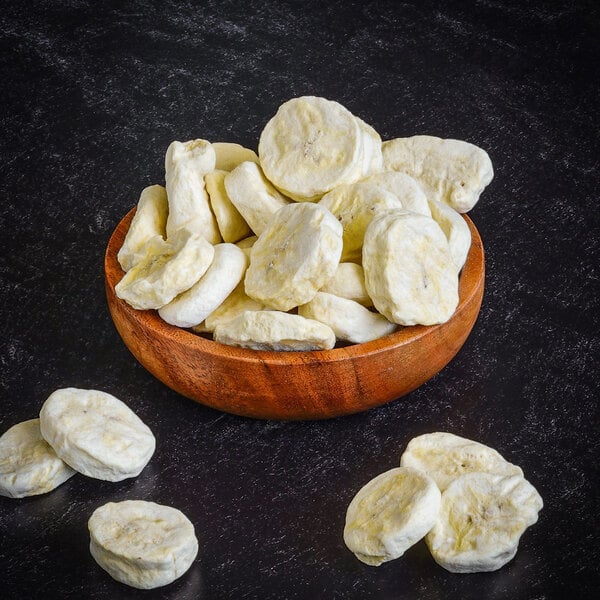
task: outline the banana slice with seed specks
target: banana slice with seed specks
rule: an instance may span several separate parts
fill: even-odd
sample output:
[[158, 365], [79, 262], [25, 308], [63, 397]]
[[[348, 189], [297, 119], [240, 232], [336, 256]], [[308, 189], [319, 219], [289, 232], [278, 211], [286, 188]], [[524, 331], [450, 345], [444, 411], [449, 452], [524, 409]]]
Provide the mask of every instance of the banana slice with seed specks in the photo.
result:
[[190, 568], [198, 552], [198, 544], [193, 525], [182, 512], [174, 508], [140, 500], [129, 500], [117, 503], [108, 503], [95, 510], [88, 522], [90, 537], [90, 551], [95, 561], [117, 581], [139, 589], [151, 589], [169, 584], [181, 576]]
[[215, 142], [211, 144], [216, 156], [215, 169], [227, 171], [231, 171], [243, 162], [248, 161], [258, 163], [259, 161], [258, 155], [252, 150], [244, 147], [237, 143], [219, 142]]
[[390, 470], [379, 475], [364, 486], [356, 495], [348, 507], [344, 531], [344, 542], [359, 560], [369, 565], [376, 566], [402, 556], [407, 549], [423, 538], [436, 522], [440, 508], [441, 493], [433, 481], [423, 473], [415, 469], [402, 467]]
[[445, 322], [452, 316], [458, 304], [458, 272], [450, 254], [447, 239], [438, 224], [431, 218], [404, 210], [391, 210], [375, 217], [366, 230], [362, 256], [367, 290], [377, 310], [389, 320], [402, 325], [431, 325]]
[[494, 175], [491, 160], [485, 151], [474, 145], [460, 140], [442, 139], [433, 136], [419, 135], [406, 138], [399, 138], [387, 141], [382, 144], [383, 160], [384, 169], [404, 172], [415, 178], [423, 189], [428, 199], [444, 202], [461, 213], [467, 212], [475, 205], [484, 189], [492, 180]]
[[251, 253], [250, 265], [246, 273], [245, 282], [246, 294], [270, 307], [283, 311], [287, 311], [311, 300], [320, 288], [332, 278], [337, 267], [342, 249], [342, 226], [328, 209], [318, 204], [306, 203], [294, 203], [280, 209], [273, 217], [252, 248]]
[[117, 257], [122, 269], [126, 272], [145, 257], [144, 245], [155, 236], [165, 237], [168, 211], [168, 205], [165, 187], [158, 185], [152, 185], [142, 190], [135, 214], [131, 222], [123, 244], [118, 253]]
[[199, 324], [218, 307], [241, 281], [248, 265], [248, 261], [245, 252], [233, 244], [224, 243], [214, 246], [214, 257], [206, 273], [188, 290], [177, 297], [173, 301], [159, 309], [158, 313], [163, 320], [172, 325], [185, 328]]
[[431, 216], [431, 211], [425, 195], [418, 182], [412, 177], [404, 173], [393, 171], [385, 171], [374, 174], [362, 179], [360, 183], [370, 183], [386, 190], [394, 194], [400, 201], [404, 209], [419, 213], [427, 216]]
[[537, 521], [539, 511], [543, 506], [542, 498], [531, 484], [520, 476], [504, 477], [487, 473], [469, 473], [454, 480], [442, 494], [441, 508], [437, 522], [425, 539], [435, 561], [450, 572], [461, 573], [485, 572], [497, 570], [512, 559], [516, 554], [520, 537], [526, 529]]
[[471, 245], [471, 233], [469, 227], [464, 219], [460, 214], [447, 204], [430, 199], [429, 204], [431, 211], [432, 218], [436, 221], [443, 231], [447, 238], [451, 255], [459, 271], [463, 268]]
[[204, 182], [205, 174], [214, 170], [216, 161], [215, 152], [212, 146], [207, 140], [196, 139], [183, 143], [174, 140], [168, 147], [165, 159], [165, 175], [169, 209], [166, 229], [168, 238], [172, 236], [175, 232], [184, 227], [197, 234], [214, 244], [220, 242], [221, 238], [215, 217], [211, 210]]
[[210, 266], [214, 255], [214, 248], [208, 241], [184, 228], [179, 230], [166, 242], [157, 236], [145, 245], [146, 257], [127, 273], [115, 287], [116, 295], [127, 302], [133, 307], [141, 310], [161, 308], [197, 282]]
[[62, 460], [79, 472], [90, 477], [110, 481], [118, 481], [137, 476], [149, 461], [155, 449], [155, 439], [151, 431], [128, 406], [110, 394], [95, 390], [86, 390], [74, 388], [64, 388], [53, 392], [44, 403], [40, 413], [40, 428], [43, 436]]
[[17, 424], [8, 429], [0, 438], [0, 495], [12, 498], [22, 498], [28, 496], [43, 494], [51, 491], [72, 477], [76, 472], [57, 456], [55, 452], [42, 436], [40, 429], [39, 419], [32, 419]]
[[328, 293], [357, 302], [366, 307], [372, 307], [373, 303], [367, 292], [365, 284], [364, 271], [363, 267], [359, 264], [348, 262], [340, 262], [332, 279], [323, 286], [320, 291]]
[[416, 437], [411, 440], [401, 458], [400, 466], [412, 467], [426, 472], [436, 483], [441, 491], [445, 490], [455, 478], [470, 472], [483, 472], [503, 476], [523, 476], [522, 470], [504, 459], [497, 451], [483, 444], [447, 432], [435, 432]]

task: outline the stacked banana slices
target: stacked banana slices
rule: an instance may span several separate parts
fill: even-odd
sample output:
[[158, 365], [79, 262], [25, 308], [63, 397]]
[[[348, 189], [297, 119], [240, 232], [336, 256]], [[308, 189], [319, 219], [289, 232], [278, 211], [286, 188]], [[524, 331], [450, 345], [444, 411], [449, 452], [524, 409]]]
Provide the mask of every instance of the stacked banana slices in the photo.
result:
[[[337, 342], [363, 343], [392, 333], [398, 326], [431, 325], [448, 321], [458, 306], [458, 279], [471, 245], [470, 229], [459, 213], [470, 210], [494, 175], [487, 152], [469, 143], [424, 136], [383, 141], [375, 130], [340, 104], [320, 97], [306, 96], [287, 100], [263, 128], [257, 153], [237, 144], [197, 139], [171, 143], [165, 157], [165, 187], [154, 185], [144, 189], [118, 258], [125, 275], [116, 287], [116, 295], [138, 310], [157, 309], [161, 318], [169, 324], [207, 334], [225, 344], [269, 350], [319, 350], [332, 348]], [[314, 334], [327, 327], [327, 334]]]
[[411, 546], [424, 537], [434, 560], [448, 571], [459, 573], [487, 572], [499, 569], [515, 556], [520, 537], [528, 527], [536, 522], [543, 503], [537, 491], [524, 477], [520, 468], [508, 462], [496, 451], [482, 444], [451, 434], [438, 432], [417, 437], [410, 442], [401, 458], [400, 466], [377, 476], [358, 492], [348, 507], [343, 538], [348, 548], [364, 563], [376, 566], [399, 557]]

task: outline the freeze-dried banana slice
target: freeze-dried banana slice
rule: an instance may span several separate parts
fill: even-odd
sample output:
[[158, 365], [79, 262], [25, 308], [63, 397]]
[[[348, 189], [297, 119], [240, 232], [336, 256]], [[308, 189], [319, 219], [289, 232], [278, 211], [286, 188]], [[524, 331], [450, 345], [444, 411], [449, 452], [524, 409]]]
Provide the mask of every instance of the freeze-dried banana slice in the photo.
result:
[[411, 440], [401, 458], [400, 466], [412, 467], [426, 472], [436, 483], [441, 491], [445, 490], [455, 478], [470, 472], [484, 472], [504, 476], [523, 476], [522, 470], [504, 459], [497, 451], [483, 444], [447, 432], [435, 432], [416, 437]]
[[384, 169], [406, 172], [417, 180], [428, 198], [444, 202], [461, 213], [467, 212], [475, 205], [486, 186], [492, 181], [494, 173], [490, 158], [484, 150], [472, 144], [463, 141], [451, 139], [441, 139], [433, 136], [420, 135], [411, 137], [394, 139], [384, 142], [382, 146]]
[[51, 491], [73, 476], [76, 472], [60, 459], [52, 448], [41, 435], [39, 419], [32, 419], [17, 424], [8, 429], [0, 438], [0, 495], [12, 498], [22, 498], [28, 496], [43, 494]]
[[251, 231], [248, 225], [237, 209], [230, 200], [227, 194], [224, 183], [225, 176], [228, 174], [226, 170], [215, 170], [205, 175], [204, 179], [213, 212], [216, 218], [221, 236], [224, 242], [236, 242], [251, 235]]
[[142, 190], [135, 214], [131, 222], [123, 244], [118, 253], [117, 257], [122, 269], [126, 272], [143, 259], [145, 255], [144, 245], [154, 236], [166, 237], [166, 224], [168, 212], [168, 205], [165, 187], [158, 185], [147, 186]]
[[391, 209], [402, 209], [403, 205], [395, 195], [384, 189], [370, 183], [355, 183], [355, 184], [340, 186], [329, 192], [319, 201], [319, 205], [323, 206], [333, 213], [343, 228], [343, 246], [341, 261], [347, 261], [360, 263], [361, 259], [363, 242], [365, 231], [374, 216], [381, 212]]
[[96, 509], [91, 516], [88, 522], [90, 537], [90, 552], [97, 563], [115, 580], [138, 589], [150, 589], [166, 585], [181, 577], [190, 567], [198, 553], [198, 543], [193, 525], [183, 513], [175, 508], [141, 500], [129, 500], [116, 503], [110, 502]]
[[364, 172], [363, 161], [365, 138], [358, 119], [340, 104], [320, 97], [305, 96], [292, 99], [281, 105], [275, 115], [267, 124], [261, 134], [258, 150], [261, 165], [267, 178], [286, 195], [298, 201], [314, 201], [336, 186], [358, 180]]
[[216, 158], [215, 169], [227, 171], [231, 171], [240, 164], [247, 161], [259, 163], [258, 155], [252, 150], [244, 147], [237, 143], [219, 142], [213, 142], [212, 147], [215, 152]]
[[437, 223], [431, 218], [404, 210], [392, 210], [375, 217], [368, 227], [365, 235], [362, 257], [367, 290], [377, 310], [389, 320], [402, 325], [431, 325], [445, 322], [453, 315], [458, 303], [458, 281], [457, 270], [451, 256], [445, 235]]
[[318, 292], [312, 300], [298, 308], [298, 315], [316, 320], [327, 325], [332, 328], [338, 340], [346, 341], [352, 343], [362, 343], [382, 337], [391, 333], [397, 329], [397, 325], [389, 321], [380, 314], [372, 312], [356, 302], [327, 293]]
[[291, 202], [276, 190], [270, 182], [266, 180], [260, 166], [252, 162], [243, 162], [225, 177], [224, 184], [228, 197], [255, 234], [260, 235], [275, 212]]
[[382, 150], [382, 142], [378, 133], [369, 125], [357, 117], [355, 117], [363, 134], [363, 159], [362, 178], [382, 170], [383, 165]]
[[487, 473], [469, 473], [454, 480], [443, 493], [438, 520], [425, 539], [435, 561], [449, 571], [459, 573], [487, 572], [497, 570], [512, 559], [516, 554], [520, 537], [528, 527], [537, 521], [539, 511], [543, 506], [542, 498], [531, 484], [519, 476], [504, 477]]
[[101, 391], [72, 388], [58, 389], [50, 395], [43, 405], [40, 414], [40, 428], [43, 436], [61, 459], [77, 471], [90, 477], [110, 481], [117, 481], [137, 476], [149, 461], [155, 449], [155, 439], [151, 431], [128, 406], [110, 394]]
[[217, 308], [241, 281], [248, 264], [248, 260], [244, 252], [233, 244], [223, 243], [214, 246], [214, 257], [206, 273], [189, 289], [161, 308], [158, 312], [161, 318], [169, 324], [184, 328], [191, 327], [200, 323]]
[[469, 227], [463, 217], [449, 205], [435, 200], [430, 200], [429, 204], [431, 211], [432, 218], [436, 221], [443, 231], [447, 238], [450, 252], [458, 270], [462, 269], [466, 260], [471, 244], [471, 233]]
[[245, 282], [246, 293], [256, 300], [278, 310], [286, 311], [311, 300], [319, 289], [332, 278], [338, 265], [342, 247], [342, 226], [328, 209], [318, 204], [306, 203], [294, 203], [279, 209], [252, 248], [250, 265], [246, 273]]
[[205, 174], [214, 170], [216, 158], [214, 149], [207, 140], [196, 139], [183, 143], [174, 140], [168, 147], [165, 159], [165, 174], [169, 211], [166, 228], [167, 236], [171, 237], [175, 232], [184, 227], [201, 236], [213, 244], [222, 241], [215, 217], [211, 210], [204, 182]]
[[156, 236], [145, 245], [146, 257], [130, 270], [125, 275], [115, 287], [116, 295], [127, 302], [133, 307], [140, 310], [161, 308], [197, 282], [207, 270], [213, 260], [214, 248], [208, 241], [184, 228], [179, 230], [166, 242]]
[[258, 350], [289, 351], [303, 351], [324, 350], [333, 348], [335, 344], [335, 335], [331, 328], [319, 322], [296, 315], [277, 311], [245, 311], [236, 317], [224, 323], [217, 325], [214, 331], [214, 340], [220, 343]]
[[361, 180], [361, 182], [373, 184], [394, 194], [400, 201], [404, 209], [419, 213], [427, 216], [431, 216], [431, 211], [426, 198], [425, 194], [418, 183], [414, 178], [407, 174], [395, 171], [384, 171], [369, 176]]
[[357, 558], [368, 565], [375, 566], [402, 556], [408, 548], [424, 537], [436, 522], [440, 507], [440, 491], [432, 480], [420, 471], [409, 468], [395, 468], [381, 474], [374, 478], [361, 489], [352, 500], [347, 510], [344, 532], [344, 542]]
[[359, 264], [348, 262], [340, 262], [332, 279], [323, 286], [320, 291], [328, 293], [357, 302], [366, 307], [374, 306], [367, 292], [365, 284], [364, 271], [363, 267]]

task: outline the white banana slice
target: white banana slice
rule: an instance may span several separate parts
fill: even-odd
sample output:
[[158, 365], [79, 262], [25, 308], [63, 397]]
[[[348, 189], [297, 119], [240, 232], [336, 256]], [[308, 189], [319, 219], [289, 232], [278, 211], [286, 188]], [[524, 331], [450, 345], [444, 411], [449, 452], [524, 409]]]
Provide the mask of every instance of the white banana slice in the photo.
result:
[[379, 475], [366, 484], [355, 496], [348, 507], [344, 531], [344, 542], [360, 561], [372, 566], [378, 566], [385, 562], [398, 558], [404, 554], [407, 549], [423, 538], [436, 522], [440, 508], [440, 491], [432, 480], [420, 471], [409, 468], [395, 468]]
[[218, 307], [241, 281], [248, 264], [248, 260], [244, 252], [233, 244], [224, 243], [214, 246], [214, 257], [206, 273], [189, 289], [177, 297], [168, 304], [159, 309], [158, 313], [163, 320], [172, 325], [185, 328], [199, 324]]
[[216, 218], [221, 236], [224, 242], [228, 242], [234, 243], [251, 235], [252, 233], [247, 223], [228, 197], [225, 187], [224, 181], [227, 171], [223, 170], [215, 170], [205, 175], [204, 180], [210, 201], [211, 207]]
[[438, 224], [431, 218], [404, 210], [392, 210], [375, 217], [366, 230], [362, 256], [367, 290], [377, 310], [389, 320], [402, 325], [431, 325], [446, 322], [453, 314], [458, 304], [458, 273], [449, 251], [447, 239]]
[[265, 229], [267, 224], [276, 211], [292, 201], [280, 194], [264, 176], [260, 166], [252, 162], [243, 162], [225, 177], [224, 182], [226, 192], [230, 200], [256, 235], [260, 235]]
[[20, 498], [47, 493], [51, 491], [72, 477], [76, 472], [57, 456], [55, 452], [42, 436], [40, 429], [39, 419], [32, 419], [17, 424], [8, 429], [0, 438], [0, 495], [12, 498]]
[[328, 293], [357, 302], [366, 307], [372, 307], [373, 303], [367, 292], [365, 284], [364, 270], [362, 266], [358, 264], [349, 262], [340, 262], [332, 279], [323, 286], [320, 291]]
[[461, 573], [485, 572], [497, 570], [512, 559], [516, 554], [520, 537], [528, 527], [536, 522], [544, 502], [533, 486], [520, 476], [504, 477], [487, 473], [469, 473], [454, 480], [442, 494], [441, 508], [437, 522], [426, 538], [426, 542], [435, 561], [450, 572]]
[[211, 144], [205, 140], [196, 139], [184, 143], [176, 141], [172, 142], [168, 147], [165, 159], [165, 174], [169, 211], [166, 228], [167, 236], [171, 237], [175, 232], [184, 227], [201, 236], [211, 243], [221, 242], [221, 238], [215, 217], [211, 210], [204, 183], [204, 175], [214, 170], [216, 161], [215, 152]]
[[142, 190], [135, 214], [131, 222], [123, 244], [118, 253], [117, 258], [124, 272], [128, 271], [145, 257], [144, 245], [152, 238], [156, 236], [165, 237], [168, 211], [168, 205], [165, 187], [158, 185], [147, 186]]
[[128, 271], [115, 288], [116, 295], [127, 302], [133, 307], [140, 310], [161, 308], [197, 282], [207, 270], [213, 260], [214, 248], [208, 241], [184, 228], [179, 230], [166, 242], [157, 236], [145, 245], [146, 257]]
[[367, 227], [375, 215], [389, 209], [402, 209], [403, 205], [395, 195], [384, 189], [369, 183], [357, 183], [349, 185], [345, 185], [337, 187], [322, 197], [318, 204], [330, 210], [343, 227], [343, 246], [341, 261], [361, 263], [363, 239]]
[[358, 120], [348, 110], [338, 103], [319, 97], [305, 96], [292, 99], [281, 105], [275, 115], [266, 125], [261, 135], [258, 150], [261, 165], [267, 178], [286, 195], [298, 201], [314, 201], [338, 185], [350, 183], [360, 179], [364, 171], [363, 161], [365, 137]]
[[355, 117], [361, 130], [363, 137], [363, 156], [362, 177], [366, 177], [371, 174], [381, 171], [383, 167], [382, 148], [382, 142], [378, 133], [369, 125], [357, 117]]
[[445, 490], [455, 478], [470, 472], [482, 472], [505, 476], [523, 476], [522, 470], [504, 459], [497, 451], [483, 444], [447, 432], [435, 432], [416, 437], [411, 440], [401, 458], [400, 466], [412, 467], [426, 472], [436, 483], [441, 491]]
[[216, 159], [215, 168], [218, 170], [231, 171], [240, 164], [248, 161], [258, 163], [259, 161], [258, 155], [252, 150], [244, 147], [237, 143], [219, 142], [213, 142], [212, 147], [215, 152]]
[[318, 204], [306, 203], [294, 203], [280, 209], [273, 217], [252, 248], [250, 265], [246, 273], [245, 282], [246, 294], [269, 307], [283, 311], [287, 311], [311, 300], [320, 288], [332, 278], [338, 265], [342, 247], [342, 226], [328, 209]]
[[151, 589], [169, 584], [179, 578], [190, 568], [198, 552], [198, 544], [193, 525], [183, 513], [175, 508], [141, 500], [128, 500], [122, 502], [105, 504], [94, 511], [88, 522], [90, 537], [90, 551], [95, 561], [117, 581], [138, 589]]
[[151, 431], [128, 406], [110, 394], [95, 390], [88, 390], [73, 388], [64, 388], [53, 392], [44, 403], [40, 413], [40, 428], [43, 436], [61, 459], [77, 471], [90, 477], [110, 481], [118, 481], [137, 476], [149, 461], [155, 449], [155, 439]]
[[436, 221], [443, 231], [447, 238], [451, 255], [459, 271], [463, 268], [471, 245], [471, 233], [469, 227], [463, 217], [449, 205], [435, 200], [430, 200], [429, 204], [431, 211], [432, 218]]
[[333, 348], [335, 344], [335, 335], [331, 328], [319, 322], [296, 315], [277, 311], [245, 311], [227, 322], [217, 325], [214, 331], [214, 340], [220, 343], [258, 350], [289, 351], [303, 351], [324, 350]]
[[330, 326], [338, 340], [346, 341], [352, 343], [362, 343], [374, 340], [389, 334], [397, 329], [397, 325], [389, 321], [380, 314], [372, 312], [357, 302], [319, 291], [311, 301], [298, 307], [298, 315], [315, 320]]
[[384, 171], [369, 176], [361, 180], [361, 182], [373, 184], [394, 194], [401, 202], [404, 209], [419, 213], [427, 216], [431, 216], [431, 211], [425, 195], [419, 184], [414, 178], [407, 174], [395, 171]]
[[479, 147], [463, 141], [451, 139], [441, 139], [433, 136], [420, 135], [406, 138], [399, 138], [387, 141], [382, 144], [384, 170], [392, 170], [404, 172], [415, 178], [420, 184], [429, 200], [433, 199], [447, 204], [460, 213], [468, 212], [475, 205], [484, 189], [493, 179], [493, 166], [487, 153]]

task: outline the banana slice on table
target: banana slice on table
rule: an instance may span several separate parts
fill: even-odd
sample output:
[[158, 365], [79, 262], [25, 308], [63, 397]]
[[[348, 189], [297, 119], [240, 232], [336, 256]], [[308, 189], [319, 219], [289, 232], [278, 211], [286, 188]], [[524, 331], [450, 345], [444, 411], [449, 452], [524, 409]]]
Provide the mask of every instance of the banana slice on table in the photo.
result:
[[365, 284], [364, 270], [362, 266], [358, 264], [349, 262], [340, 262], [332, 279], [323, 286], [320, 291], [328, 293], [357, 302], [366, 307], [372, 307], [373, 303], [367, 292]]
[[95, 561], [117, 581], [138, 589], [151, 589], [169, 584], [179, 578], [190, 568], [198, 552], [198, 544], [193, 525], [183, 513], [175, 508], [141, 500], [129, 500], [116, 503], [110, 502], [95, 510], [88, 521], [88, 527], [90, 535], [90, 551]]
[[431, 211], [432, 218], [436, 221], [443, 231], [447, 238], [451, 255], [458, 269], [461, 270], [466, 260], [471, 244], [471, 233], [469, 227], [463, 217], [449, 205], [435, 200], [430, 200], [429, 204]]
[[287, 311], [311, 300], [319, 289], [332, 278], [337, 267], [342, 249], [342, 226], [330, 211], [318, 204], [306, 203], [294, 203], [280, 209], [273, 217], [252, 248], [251, 253], [250, 265], [246, 273], [245, 282], [246, 294], [269, 307], [283, 311]]
[[142, 190], [135, 214], [131, 222], [123, 244], [118, 253], [117, 257], [122, 269], [126, 272], [143, 259], [145, 255], [144, 245], [152, 238], [156, 236], [165, 237], [168, 211], [168, 205], [165, 187], [158, 185], [152, 185]]
[[445, 490], [454, 479], [470, 472], [483, 472], [503, 476], [523, 476], [522, 470], [504, 459], [497, 451], [483, 444], [447, 432], [436, 432], [415, 437], [411, 440], [401, 458], [400, 462], [401, 466], [412, 467], [426, 472], [436, 483], [441, 491]]
[[361, 489], [352, 500], [347, 510], [344, 532], [344, 542], [359, 560], [369, 565], [376, 566], [402, 556], [406, 550], [425, 536], [435, 524], [439, 514], [441, 494], [433, 480], [419, 470], [402, 467], [389, 470], [374, 478]]
[[395, 171], [382, 171], [369, 176], [361, 180], [360, 183], [367, 183], [375, 185], [388, 191], [395, 195], [400, 201], [404, 209], [419, 213], [427, 216], [431, 216], [431, 211], [425, 194], [418, 183], [414, 178], [407, 174]]
[[53, 392], [43, 404], [40, 414], [40, 429], [43, 436], [61, 459], [77, 471], [90, 477], [110, 481], [118, 481], [137, 476], [149, 461], [155, 449], [155, 439], [151, 431], [128, 406], [110, 394], [101, 391], [72, 388], [64, 388]]
[[234, 244], [222, 243], [214, 246], [214, 257], [207, 271], [192, 287], [158, 310], [159, 316], [169, 324], [185, 328], [199, 324], [218, 307], [241, 281], [248, 265], [248, 260], [244, 252]]
[[412, 137], [395, 139], [383, 142], [382, 146], [384, 170], [391, 170], [405, 172], [413, 177], [418, 181], [429, 200], [433, 199], [447, 204], [460, 213], [468, 212], [475, 205], [484, 189], [493, 179], [493, 166], [487, 153], [482, 149], [472, 144], [463, 141], [451, 139], [442, 139], [432, 136], [418, 135]]
[[533, 486], [520, 476], [505, 477], [488, 473], [468, 473], [454, 480], [442, 494], [441, 509], [436, 523], [425, 539], [435, 561], [450, 572], [461, 573], [485, 572], [497, 570], [512, 559], [516, 554], [520, 537], [528, 527], [536, 522], [544, 502]]
[[252, 150], [244, 147], [237, 143], [219, 142], [213, 142], [212, 147], [215, 153], [216, 160], [214, 169], [227, 171], [231, 171], [240, 164], [248, 161], [258, 163], [259, 161], [258, 155]]
[[76, 472], [57, 456], [54, 450], [43, 437], [40, 430], [40, 419], [32, 419], [17, 424], [8, 429], [0, 438], [0, 495], [12, 498], [20, 498], [47, 493], [51, 491], [72, 477]]

